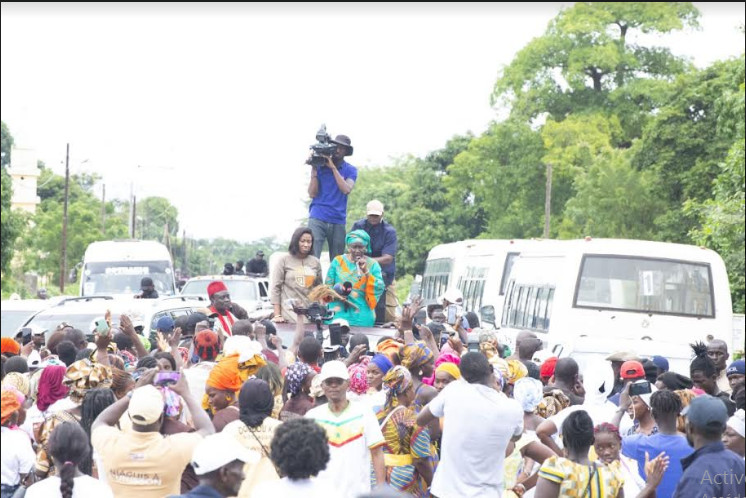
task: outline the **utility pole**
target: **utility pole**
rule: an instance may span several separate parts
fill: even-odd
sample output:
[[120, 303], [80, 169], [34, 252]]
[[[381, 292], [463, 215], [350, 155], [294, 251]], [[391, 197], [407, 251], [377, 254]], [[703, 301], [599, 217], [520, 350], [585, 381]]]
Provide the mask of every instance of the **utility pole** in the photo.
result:
[[65, 173], [65, 184], [64, 195], [63, 214], [62, 237], [61, 258], [60, 281], [60, 291], [64, 294], [65, 283], [67, 275], [66, 274], [67, 233], [68, 217], [69, 178], [69, 142], [66, 148]]
[[105, 195], [105, 184], [103, 184], [102, 187], [102, 206], [101, 211], [102, 229], [101, 227], [102, 233], [102, 235], [105, 239], [106, 225], [106, 219], [105, 221], [106, 213], [106, 208], [105, 204], [106, 200]]
[[549, 238], [550, 228], [551, 201], [552, 179], [552, 167], [551, 163], [547, 163], [546, 168], [545, 212], [545, 216], [544, 231], [543, 238], [548, 239]]

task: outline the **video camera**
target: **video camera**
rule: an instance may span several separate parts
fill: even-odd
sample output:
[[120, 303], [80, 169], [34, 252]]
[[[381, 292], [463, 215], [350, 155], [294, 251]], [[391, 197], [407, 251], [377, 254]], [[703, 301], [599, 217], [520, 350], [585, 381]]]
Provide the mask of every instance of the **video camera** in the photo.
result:
[[327, 132], [325, 124], [322, 124], [316, 134], [317, 143], [310, 146], [312, 153], [311, 157], [305, 162], [316, 167], [320, 167], [326, 164], [326, 156], [331, 157], [336, 152], [337, 144], [331, 142], [331, 137]]

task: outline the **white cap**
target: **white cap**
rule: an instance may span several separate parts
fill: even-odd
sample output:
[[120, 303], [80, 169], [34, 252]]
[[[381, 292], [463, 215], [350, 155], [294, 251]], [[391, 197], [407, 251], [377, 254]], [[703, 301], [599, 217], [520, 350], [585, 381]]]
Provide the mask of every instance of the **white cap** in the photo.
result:
[[349, 375], [346, 365], [341, 361], [335, 360], [333, 361], [329, 361], [324, 363], [321, 370], [320, 374], [318, 375], [320, 382], [324, 381], [331, 378], [338, 378], [344, 380], [349, 380]]
[[745, 423], [746, 419], [746, 414], [744, 409], [739, 409], [731, 416], [727, 422], [727, 426], [731, 428], [743, 438], [745, 433], [746, 427]]
[[441, 301], [445, 300], [451, 303], [457, 304], [461, 304], [463, 301], [463, 296], [460, 290], [456, 287], [452, 287], [446, 290], [446, 292], [438, 299]]
[[38, 368], [41, 364], [42, 360], [40, 354], [37, 350], [32, 350], [27, 358], [27, 362], [29, 369], [34, 369]]
[[48, 329], [45, 329], [37, 325], [32, 324], [28, 326], [31, 330], [31, 335], [42, 335], [46, 333]]
[[236, 460], [246, 463], [255, 463], [259, 461], [260, 457], [257, 452], [250, 450], [245, 447], [234, 438], [221, 433], [207, 436], [195, 446], [193, 453], [191, 463], [194, 469], [196, 475], [203, 475], [216, 470]]
[[331, 324], [338, 324], [343, 327], [346, 327], [349, 331], [351, 328], [349, 324], [349, 323], [346, 319], [342, 318], [334, 318], [336, 319], [332, 320]]
[[371, 200], [366, 207], [366, 211], [367, 215], [372, 215], [381, 216], [384, 211], [384, 205], [378, 200]]
[[260, 343], [251, 339], [247, 336], [231, 336], [224, 342], [223, 351], [225, 357], [235, 354], [239, 355], [238, 361], [241, 363], [245, 362], [257, 355], [262, 356], [262, 347]]

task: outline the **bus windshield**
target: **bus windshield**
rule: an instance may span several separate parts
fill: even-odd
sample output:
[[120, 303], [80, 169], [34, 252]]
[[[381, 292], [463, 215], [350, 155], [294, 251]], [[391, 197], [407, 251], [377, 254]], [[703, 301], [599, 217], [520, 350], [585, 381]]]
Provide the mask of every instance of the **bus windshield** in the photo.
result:
[[146, 276], [152, 279], [156, 290], [160, 296], [170, 296], [175, 294], [173, 275], [170, 261], [123, 261], [121, 262], [94, 262], [86, 264], [83, 275], [83, 296], [117, 294], [136, 294], [141, 292], [141, 279]]
[[710, 266], [705, 263], [626, 256], [606, 255], [584, 255], [582, 262], [575, 295], [574, 306], [588, 308], [703, 317], [714, 317], [714, 306]]

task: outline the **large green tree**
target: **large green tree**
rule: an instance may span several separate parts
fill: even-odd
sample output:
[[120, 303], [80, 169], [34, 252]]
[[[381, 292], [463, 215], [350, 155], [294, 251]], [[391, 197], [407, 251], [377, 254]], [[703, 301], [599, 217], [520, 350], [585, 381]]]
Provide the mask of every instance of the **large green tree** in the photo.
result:
[[533, 40], [519, 52], [510, 64], [503, 69], [495, 85], [492, 97], [493, 104], [502, 103], [509, 105], [513, 116], [531, 120], [545, 113], [558, 122], [573, 112], [610, 110], [618, 116], [625, 130], [625, 139], [630, 140], [639, 134], [644, 125], [646, 113], [657, 106], [667, 80], [684, 71], [687, 65], [683, 59], [673, 56], [667, 48], [642, 46], [632, 41], [636, 33], [666, 33], [684, 28], [697, 26], [699, 12], [688, 2], [665, 3], [621, 2], [584, 2], [565, 9], [550, 22], [545, 34]]
[[7, 274], [14, 252], [14, 248], [16, 240], [22, 229], [23, 217], [18, 214], [13, 212], [11, 208], [12, 188], [12, 180], [6, 170], [11, 158], [11, 151], [14, 141], [12, 136], [6, 124], [2, 121], [1, 126], [1, 137], [0, 142], [1, 152], [0, 178], [1, 182], [0, 203], [0, 269], [3, 275]]

